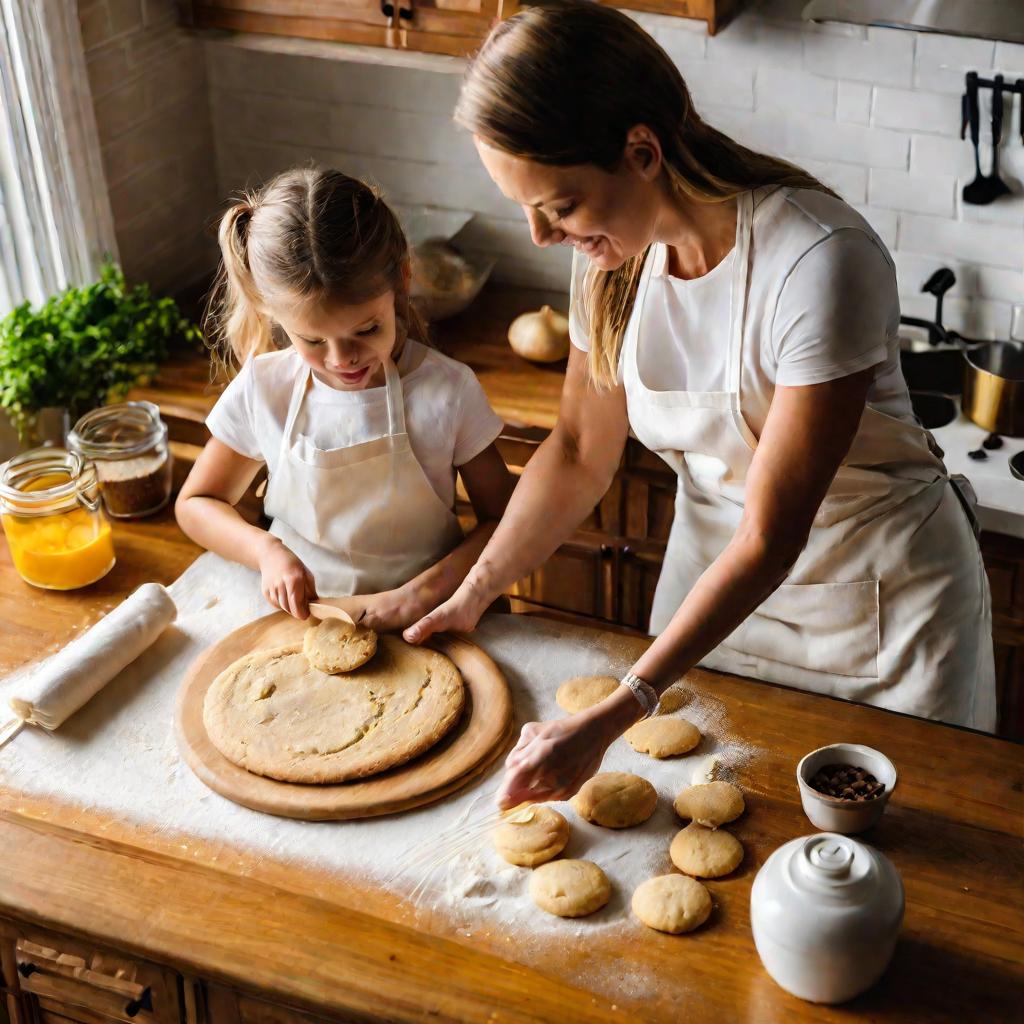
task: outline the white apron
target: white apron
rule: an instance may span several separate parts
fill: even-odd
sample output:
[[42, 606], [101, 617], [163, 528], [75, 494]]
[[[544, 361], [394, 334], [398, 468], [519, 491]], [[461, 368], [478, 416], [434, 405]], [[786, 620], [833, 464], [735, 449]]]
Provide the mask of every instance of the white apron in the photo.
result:
[[[991, 731], [995, 724], [995, 691], [989, 592], [976, 537], [925, 429], [867, 407], [853, 445], [816, 516], [806, 546], [785, 581], [701, 665], [925, 717]], [[663, 457], [679, 476], [675, 516], [652, 610], [651, 633], [661, 633], [702, 573], [730, 542], [743, 514], [745, 483], [757, 443], [741, 412], [740, 393], [753, 213], [753, 193], [739, 196], [725, 391], [652, 391], [645, 386], [638, 369], [637, 346], [679, 343], [644, 327], [643, 309], [656, 252], [652, 246], [641, 280], [635, 309], [623, 341], [621, 365], [631, 429], [642, 444]]]
[[380, 592], [400, 586], [440, 559], [457, 545], [463, 536], [454, 512], [442, 502], [418, 462], [406, 431], [403, 391], [398, 370], [390, 359], [385, 362], [389, 430], [386, 436], [343, 448], [320, 449], [294, 428], [311, 380], [311, 369], [305, 365], [298, 375], [291, 398], [277, 463], [271, 470], [264, 506], [265, 513], [274, 519], [270, 529], [313, 573], [319, 596], [342, 596]]

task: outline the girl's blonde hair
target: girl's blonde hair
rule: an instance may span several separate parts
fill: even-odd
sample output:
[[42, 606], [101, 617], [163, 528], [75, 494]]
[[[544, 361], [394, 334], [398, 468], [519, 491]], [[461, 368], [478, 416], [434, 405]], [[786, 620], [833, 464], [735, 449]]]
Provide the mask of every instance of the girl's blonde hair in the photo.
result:
[[405, 235], [394, 213], [372, 187], [337, 170], [309, 167], [282, 172], [257, 190], [244, 192], [221, 217], [218, 234], [222, 260], [203, 326], [218, 369], [230, 376], [251, 356], [275, 350], [273, 309], [329, 300], [358, 305], [392, 289], [396, 297], [396, 352], [409, 334], [425, 340], [425, 326], [409, 301], [405, 272], [409, 251]]
[[[694, 108], [690, 93], [678, 69], [657, 43], [629, 17], [612, 8], [586, 0], [525, 9], [495, 27], [466, 72], [455, 113], [456, 122], [492, 146], [514, 156], [550, 166], [595, 165], [610, 173], [620, 165], [630, 128], [642, 123], [660, 139], [668, 184], [679, 194], [700, 202], [722, 202], [754, 187], [775, 184], [817, 189], [834, 194], [810, 174], [782, 160], [747, 149], [702, 120]], [[589, 373], [598, 386], [613, 386], [617, 379], [620, 346], [636, 297], [646, 250], [612, 272], [589, 268], [583, 287], [583, 306], [591, 327]]]

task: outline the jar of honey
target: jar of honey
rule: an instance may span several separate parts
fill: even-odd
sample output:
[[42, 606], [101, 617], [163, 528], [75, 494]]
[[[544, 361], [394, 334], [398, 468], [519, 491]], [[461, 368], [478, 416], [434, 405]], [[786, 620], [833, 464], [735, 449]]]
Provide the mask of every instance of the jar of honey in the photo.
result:
[[114, 566], [115, 560], [110, 524], [102, 509], [95, 466], [76, 453], [53, 447], [34, 449], [12, 458], [0, 471], [0, 516], [14, 566], [25, 581], [35, 586], [48, 589], [67, 590], [83, 587], [100, 579]]
[[80, 418], [68, 436], [67, 448], [94, 463], [106, 512], [114, 518], [135, 518], [150, 515], [162, 509], [171, 498], [173, 477], [173, 458], [168, 445], [168, 430], [156, 405], [146, 401], [132, 401], [102, 407], [89, 412]]

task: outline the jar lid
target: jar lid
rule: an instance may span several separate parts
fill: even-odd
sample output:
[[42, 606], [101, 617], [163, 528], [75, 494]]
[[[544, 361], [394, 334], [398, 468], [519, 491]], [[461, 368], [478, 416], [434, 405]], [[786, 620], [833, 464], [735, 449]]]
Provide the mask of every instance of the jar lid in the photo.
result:
[[16, 455], [4, 465], [0, 474], [0, 511], [21, 515], [34, 515], [54, 513], [81, 504], [90, 509], [97, 509], [97, 476], [95, 466], [76, 452], [57, 447], [41, 447]]
[[167, 427], [160, 417], [159, 408], [149, 401], [132, 401], [99, 408], [85, 414], [78, 420], [68, 436], [68, 447], [89, 458], [106, 460], [130, 458], [142, 454], [167, 438]]

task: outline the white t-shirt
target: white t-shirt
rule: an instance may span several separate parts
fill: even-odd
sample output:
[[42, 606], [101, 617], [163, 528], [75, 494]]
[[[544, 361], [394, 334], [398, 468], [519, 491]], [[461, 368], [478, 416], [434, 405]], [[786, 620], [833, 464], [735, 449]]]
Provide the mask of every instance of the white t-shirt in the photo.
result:
[[[496, 439], [502, 428], [502, 421], [491, 408], [479, 382], [467, 366], [413, 340], [407, 342], [397, 364], [402, 380], [407, 430], [414, 453], [439, 498], [450, 507], [455, 503], [455, 468], [468, 463]], [[298, 375], [306, 366], [293, 348], [251, 358], [227, 387], [205, 420], [212, 436], [245, 457], [265, 462], [272, 474], [278, 458], [291, 397]], [[347, 447], [384, 436], [389, 429], [385, 386], [342, 392], [314, 377], [296, 422], [294, 435], [304, 435], [319, 449]]]
[[[785, 188], [755, 191], [748, 304], [741, 374], [741, 409], [755, 435], [762, 431], [776, 386], [815, 385], [877, 366], [867, 403], [890, 417], [914, 420], [899, 361], [898, 329], [900, 310], [894, 264], [886, 248], [867, 222], [844, 202], [816, 190]], [[705, 276], [685, 281], [667, 274], [667, 247], [659, 243], [652, 248], [651, 278], [644, 303], [638, 365], [643, 384], [650, 390], [724, 391], [735, 249]], [[577, 254], [574, 259], [570, 316], [570, 340], [583, 351], [589, 350], [588, 318], [582, 299], [587, 260]]]

